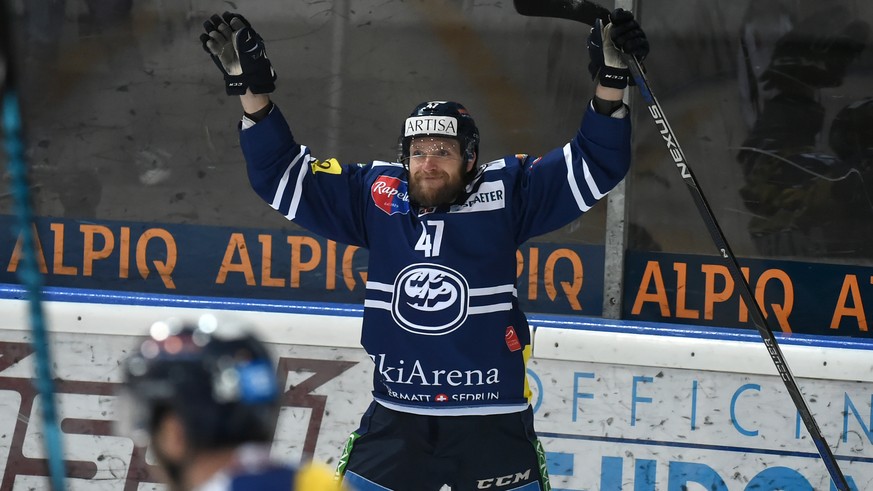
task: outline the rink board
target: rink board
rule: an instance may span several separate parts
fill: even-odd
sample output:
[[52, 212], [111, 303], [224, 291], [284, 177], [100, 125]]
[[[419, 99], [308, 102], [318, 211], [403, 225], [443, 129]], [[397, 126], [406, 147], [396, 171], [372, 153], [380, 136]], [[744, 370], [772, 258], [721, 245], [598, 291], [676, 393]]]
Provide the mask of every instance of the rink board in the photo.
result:
[[[616, 491], [681, 490], [829, 490], [827, 474], [771, 361], [755, 332], [581, 318], [531, 317], [535, 327], [534, 356], [528, 366], [537, 426], [546, 450], [554, 490]], [[45, 302], [46, 323], [50, 326], [60, 415], [71, 490], [162, 489], [148, 474], [151, 456], [135, 450], [129, 439], [112, 436], [119, 360], [126, 356], [151, 321], [173, 315], [192, 317], [206, 308], [252, 319], [277, 355], [279, 380], [286, 386], [274, 453], [292, 462], [310, 458], [334, 464], [345, 438], [353, 431], [369, 399], [373, 363], [357, 345], [360, 329], [360, 307], [340, 304], [249, 304], [191, 299], [131, 298], [123, 299], [93, 293]], [[857, 340], [795, 337], [779, 338], [789, 364], [822, 431], [856, 490], [873, 489], [873, 345]], [[25, 301], [8, 299], [0, 301], [4, 324], [0, 333], [0, 490], [47, 489], [44, 453], [41, 443], [39, 401], [31, 379], [33, 359]]]

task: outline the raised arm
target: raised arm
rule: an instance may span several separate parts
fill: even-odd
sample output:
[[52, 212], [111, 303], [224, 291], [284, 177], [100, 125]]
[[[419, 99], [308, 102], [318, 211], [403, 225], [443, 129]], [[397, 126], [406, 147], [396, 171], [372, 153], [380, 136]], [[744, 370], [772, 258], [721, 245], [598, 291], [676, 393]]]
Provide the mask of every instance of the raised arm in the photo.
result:
[[214, 15], [204, 23], [205, 33], [200, 36], [203, 48], [211, 57], [223, 74], [228, 95], [239, 95], [243, 110], [249, 116], [256, 116], [268, 109], [270, 105], [269, 93], [275, 90], [276, 74], [267, 56], [262, 38], [252, 28], [249, 22], [241, 14], [226, 12], [220, 16]]
[[631, 12], [621, 9], [617, 9], [611, 13], [611, 22], [605, 25], [598, 19], [588, 38], [589, 64], [588, 68], [593, 80], [597, 82], [594, 99], [595, 110], [602, 114], [612, 114], [621, 107], [625, 89], [633, 82], [630, 72], [622, 57], [622, 53], [631, 54], [642, 62], [649, 53], [649, 43], [645, 34]]
[[630, 164], [631, 134], [627, 108], [623, 102], [624, 91], [632, 81], [628, 67], [622, 59], [622, 52], [632, 54], [642, 61], [649, 53], [649, 45], [645, 34], [630, 12], [618, 9], [612, 13], [612, 22], [604, 25], [599, 21], [592, 29], [588, 39], [589, 69], [592, 77], [597, 83], [592, 101], [575, 136], [569, 143], [538, 158], [525, 157], [521, 164], [525, 173], [520, 201], [519, 242], [556, 229], [570, 222], [589, 209], [619, 183], [627, 174]]

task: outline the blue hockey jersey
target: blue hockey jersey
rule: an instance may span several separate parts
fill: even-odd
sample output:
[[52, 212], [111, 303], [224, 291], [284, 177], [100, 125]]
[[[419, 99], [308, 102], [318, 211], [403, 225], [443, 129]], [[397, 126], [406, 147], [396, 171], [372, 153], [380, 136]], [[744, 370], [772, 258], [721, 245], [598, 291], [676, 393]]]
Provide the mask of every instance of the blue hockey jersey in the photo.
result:
[[252, 188], [272, 207], [301, 226], [324, 237], [370, 250], [361, 343], [375, 364], [373, 394], [378, 402], [392, 409], [419, 414], [453, 415], [510, 413], [523, 410], [530, 404], [525, 365], [531, 353], [529, 326], [517, 303], [517, 248], [528, 239], [557, 229], [578, 218], [626, 176], [630, 161], [630, 119], [598, 115], [589, 105], [578, 131], [569, 143], [538, 158], [522, 154], [510, 155], [482, 166], [458, 204], [420, 210], [410, 203], [405, 168], [399, 163], [376, 161], [367, 164], [343, 165], [334, 159], [316, 160], [307, 147], [296, 142], [280, 110], [275, 106], [265, 119], [239, 133]]

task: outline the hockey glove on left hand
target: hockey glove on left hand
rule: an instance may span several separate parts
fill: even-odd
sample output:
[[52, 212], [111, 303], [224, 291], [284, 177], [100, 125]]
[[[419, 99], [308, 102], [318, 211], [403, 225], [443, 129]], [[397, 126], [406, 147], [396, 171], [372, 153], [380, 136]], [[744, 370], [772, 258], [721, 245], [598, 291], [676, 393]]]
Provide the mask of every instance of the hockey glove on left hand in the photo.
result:
[[253, 94], [271, 93], [275, 90], [276, 75], [266, 54], [263, 40], [251, 27], [248, 21], [242, 15], [226, 12], [222, 16], [214, 15], [204, 23], [205, 33], [200, 35], [200, 40], [205, 51], [210, 54], [214, 62], [223, 73], [226, 85], [227, 95], [244, 95], [249, 88]]
[[622, 53], [635, 56], [641, 63], [649, 53], [649, 43], [644, 32], [631, 12], [621, 9], [616, 9], [611, 15], [611, 22], [605, 25], [598, 19], [588, 38], [588, 48], [590, 61], [588, 68], [593, 80], [599, 80], [600, 84], [606, 87], [621, 89], [627, 88], [628, 84], [634, 85], [630, 72], [622, 57]]

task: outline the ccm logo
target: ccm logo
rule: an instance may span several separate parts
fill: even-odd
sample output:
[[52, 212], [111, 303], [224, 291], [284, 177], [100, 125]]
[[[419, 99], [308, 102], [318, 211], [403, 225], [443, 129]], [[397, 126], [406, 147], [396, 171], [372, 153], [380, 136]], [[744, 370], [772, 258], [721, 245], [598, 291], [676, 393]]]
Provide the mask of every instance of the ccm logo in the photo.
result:
[[530, 475], [530, 469], [528, 469], [522, 473], [517, 473], [514, 475], [509, 475], [493, 478], [477, 480], [477, 489], [488, 489], [494, 487], [501, 487], [521, 482], [529, 479]]

